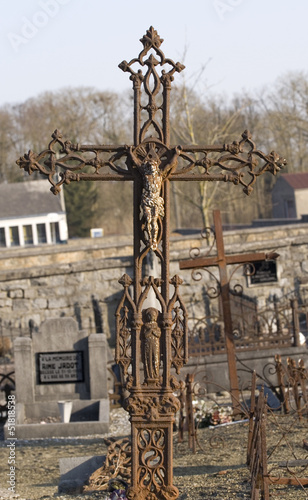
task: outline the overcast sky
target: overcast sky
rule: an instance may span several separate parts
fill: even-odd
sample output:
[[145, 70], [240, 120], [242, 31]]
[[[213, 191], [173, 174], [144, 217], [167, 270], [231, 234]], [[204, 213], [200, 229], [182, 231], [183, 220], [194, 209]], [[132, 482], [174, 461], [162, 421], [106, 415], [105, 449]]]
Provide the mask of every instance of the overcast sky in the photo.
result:
[[0, 91], [0, 104], [21, 102], [47, 90], [55, 90], [69, 86], [91, 86], [101, 90], [111, 90], [120, 91], [132, 88], [128, 76], [117, 67], [123, 59], [128, 61], [140, 53], [142, 46], [139, 41], [151, 24], [165, 41], [161, 48], [167, 57], [186, 64], [185, 76], [188, 82], [195, 83], [196, 76], [206, 64], [199, 87], [202, 92], [209, 88], [216, 92], [231, 95], [244, 89], [251, 91], [273, 84], [277, 77], [285, 74], [289, 71], [307, 71], [308, 28], [308, 0], [156, 0], [152, 2], [141, 0], [1, 0], [1, 33], [0, 56], [1, 68]]

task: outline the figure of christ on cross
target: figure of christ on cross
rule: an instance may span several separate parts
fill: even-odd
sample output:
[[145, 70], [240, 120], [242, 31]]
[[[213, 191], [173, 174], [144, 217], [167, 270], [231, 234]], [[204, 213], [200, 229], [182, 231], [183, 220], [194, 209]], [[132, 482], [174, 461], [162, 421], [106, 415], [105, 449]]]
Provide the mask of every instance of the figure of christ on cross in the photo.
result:
[[170, 162], [162, 168], [160, 168], [161, 161], [155, 149], [155, 144], [151, 145], [147, 156], [142, 160], [138, 158], [132, 147], [129, 148], [129, 154], [130, 158], [141, 174], [143, 181], [143, 186], [140, 204], [143, 212], [144, 223], [148, 244], [152, 250], [157, 250], [157, 242], [159, 229], [158, 220], [162, 220], [165, 214], [164, 207], [164, 200], [161, 194], [163, 181], [172, 171], [177, 165], [177, 161], [181, 151], [181, 147], [176, 147]]
[[[74, 181], [132, 181], [134, 186], [134, 276], [123, 275], [119, 281], [124, 289], [116, 313], [116, 362], [120, 365], [129, 395], [125, 402], [125, 408], [130, 412], [132, 444], [131, 484], [127, 497], [136, 500], [174, 500], [180, 494], [173, 483], [172, 449], [173, 445], [173, 423], [180, 403], [173, 393], [180, 385], [172, 369], [178, 374], [188, 358], [187, 329], [187, 313], [179, 291], [182, 280], [177, 276], [170, 278], [169, 267], [170, 199], [170, 181], [223, 181], [242, 186], [246, 194], [250, 194], [257, 178], [267, 171], [275, 175], [286, 162], [275, 151], [267, 155], [256, 148], [248, 131], [243, 132], [241, 139], [230, 144], [175, 146], [170, 146], [170, 128], [169, 124], [171, 84], [175, 73], [183, 70], [184, 66], [165, 57], [160, 47], [163, 41], [154, 28], [150, 27], [141, 39], [143, 47], [138, 57], [129, 62], [123, 61], [119, 66], [124, 72], [128, 72], [133, 83], [134, 99], [134, 146], [120, 145], [90, 145], [74, 144], [64, 139], [60, 131], [55, 131], [47, 148], [39, 154], [30, 151], [18, 160], [17, 164], [30, 174], [36, 170], [46, 176], [52, 185], [51, 190], [54, 194], [58, 193], [62, 185]], [[145, 341], [143, 337], [145, 301], [149, 294], [154, 295], [161, 320], [159, 327], [161, 331], [160, 358], [155, 375], [155, 384], [148, 384], [149, 377], [144, 373], [142, 359], [145, 349]], [[144, 276], [146, 256], [153, 251], [161, 265], [160, 276]], [[129, 289], [133, 286], [133, 297]], [[142, 68], [135, 71], [135, 65]]]

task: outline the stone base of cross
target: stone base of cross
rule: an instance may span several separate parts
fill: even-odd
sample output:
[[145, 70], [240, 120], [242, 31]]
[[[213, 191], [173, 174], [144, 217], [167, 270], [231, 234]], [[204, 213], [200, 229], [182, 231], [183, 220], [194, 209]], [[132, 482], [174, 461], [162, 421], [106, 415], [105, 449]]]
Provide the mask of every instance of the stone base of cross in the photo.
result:
[[[161, 49], [162, 40], [154, 28], [150, 27], [141, 40], [143, 47], [138, 57], [119, 65], [122, 70], [129, 73], [134, 92], [134, 118], [133, 145], [90, 145], [74, 144], [67, 140], [56, 129], [47, 148], [38, 155], [31, 150], [16, 162], [30, 174], [36, 170], [50, 179], [52, 193], [57, 194], [63, 185], [75, 181], [132, 181], [134, 186], [134, 277], [124, 275], [120, 281], [124, 290], [116, 314], [117, 345], [116, 350], [116, 360], [122, 368], [126, 389], [130, 393], [124, 405], [130, 414], [132, 438], [132, 468], [131, 485], [127, 498], [138, 500], [172, 500], [178, 497], [178, 490], [173, 484], [172, 443], [172, 428], [179, 403], [173, 392], [180, 386], [176, 376], [188, 359], [187, 338], [187, 313], [179, 292], [181, 280], [178, 276], [170, 277], [169, 268], [170, 198], [170, 181], [221, 181], [242, 185], [245, 193], [250, 194], [257, 177], [267, 171], [275, 174], [286, 162], [272, 151], [268, 156], [256, 149], [249, 132], [245, 130], [240, 140], [231, 144], [203, 145], [170, 145], [170, 127], [169, 123], [171, 86], [175, 73], [183, 70], [184, 66], [165, 57]], [[153, 251], [161, 267], [159, 276], [149, 276], [145, 274], [147, 255]], [[146, 305], [148, 296], [154, 297], [155, 302], [153, 308]]]

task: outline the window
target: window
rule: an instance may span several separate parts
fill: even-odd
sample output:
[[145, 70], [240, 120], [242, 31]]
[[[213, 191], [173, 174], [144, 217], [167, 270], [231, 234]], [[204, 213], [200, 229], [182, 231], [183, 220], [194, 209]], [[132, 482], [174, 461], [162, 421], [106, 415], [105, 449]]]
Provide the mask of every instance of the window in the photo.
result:
[[46, 243], [47, 243], [46, 228], [45, 224], [43, 223], [39, 223], [41, 224], [37, 224], [37, 230], [38, 242], [39, 244]]
[[293, 199], [289, 199], [285, 201], [285, 214], [287, 218], [296, 218], [296, 210], [295, 203]]
[[59, 243], [60, 241], [59, 224], [58, 222], [55, 222], [50, 224], [51, 234], [51, 239], [52, 243]]
[[14, 226], [9, 228], [10, 240], [10, 245], [13, 246], [19, 246], [20, 244], [18, 229], [18, 226]]
[[6, 247], [5, 233], [5, 229], [4, 228], [0, 228], [0, 247]]
[[24, 244], [27, 245], [33, 245], [33, 239], [32, 226], [30, 225], [25, 225], [27, 226], [23, 226], [23, 230]]

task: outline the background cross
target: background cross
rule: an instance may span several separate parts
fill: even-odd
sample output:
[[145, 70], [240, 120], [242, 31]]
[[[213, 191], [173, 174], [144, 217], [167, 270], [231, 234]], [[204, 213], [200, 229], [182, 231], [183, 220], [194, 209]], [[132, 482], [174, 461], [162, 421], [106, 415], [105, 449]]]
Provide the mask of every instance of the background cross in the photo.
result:
[[[133, 145], [90, 145], [74, 144], [67, 140], [56, 129], [46, 150], [38, 154], [30, 151], [18, 160], [17, 164], [30, 174], [36, 170], [46, 176], [52, 185], [51, 190], [56, 195], [63, 185], [75, 181], [132, 181], [134, 188], [134, 278], [124, 275], [120, 281], [124, 289], [116, 314], [117, 345], [116, 350], [116, 360], [122, 368], [127, 389], [130, 394], [125, 403], [130, 414], [132, 430], [132, 474], [129, 498], [169, 500], [178, 498], [178, 491], [173, 485], [172, 456], [172, 443], [173, 423], [179, 404], [173, 392], [179, 385], [171, 369], [178, 373], [187, 359], [187, 313], [179, 292], [181, 280], [177, 275], [169, 279], [170, 181], [222, 181], [242, 185], [245, 193], [250, 194], [257, 177], [267, 171], [275, 175], [286, 162], [274, 152], [267, 155], [256, 149], [249, 132], [245, 130], [240, 140], [231, 144], [211, 145], [180, 145], [170, 146], [170, 130], [169, 123], [171, 86], [175, 73], [183, 70], [184, 66], [165, 57], [160, 47], [163, 41], [151, 26], [140, 40], [143, 48], [138, 57], [129, 62], [123, 61], [119, 66], [124, 72], [128, 72], [133, 83], [134, 99], [134, 120]], [[153, 253], [161, 266], [160, 277], [145, 276], [145, 257]], [[150, 311], [143, 306], [149, 293], [154, 297], [154, 311]], [[132, 298], [129, 290], [132, 285], [134, 292]], [[170, 297], [170, 283], [174, 289]], [[151, 460], [153, 453], [157, 460]]]
[[222, 226], [221, 215], [219, 210], [214, 210], [213, 214], [217, 252], [217, 256], [202, 257], [189, 260], [180, 261], [180, 269], [197, 269], [215, 266], [219, 267], [219, 276], [220, 280], [219, 284], [224, 324], [225, 340], [228, 364], [231, 397], [233, 410], [235, 414], [240, 413], [240, 393], [239, 386], [236, 363], [236, 358], [232, 320], [230, 297], [230, 282], [228, 276], [227, 265], [238, 264], [252, 264], [259, 261], [276, 259], [279, 255], [276, 253], [263, 253], [265, 252], [225, 255]]

